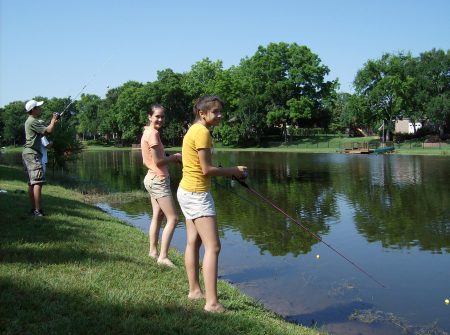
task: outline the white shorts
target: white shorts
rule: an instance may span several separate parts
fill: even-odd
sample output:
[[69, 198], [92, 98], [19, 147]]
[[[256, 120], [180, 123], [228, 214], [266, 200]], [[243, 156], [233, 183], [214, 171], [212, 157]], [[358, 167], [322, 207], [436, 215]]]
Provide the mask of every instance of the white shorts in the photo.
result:
[[192, 220], [196, 219], [200, 217], [211, 216], [216, 216], [216, 213], [214, 201], [210, 192], [189, 192], [178, 186], [177, 195], [178, 201], [182, 211], [184, 215], [187, 220]]

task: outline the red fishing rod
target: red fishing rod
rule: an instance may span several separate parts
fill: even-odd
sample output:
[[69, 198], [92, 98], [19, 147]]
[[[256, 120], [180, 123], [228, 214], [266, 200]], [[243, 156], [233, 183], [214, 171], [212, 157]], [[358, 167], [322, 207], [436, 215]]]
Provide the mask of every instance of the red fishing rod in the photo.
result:
[[325, 241], [318, 235], [312, 231], [298, 220], [295, 219], [267, 198], [249, 186], [243, 179], [239, 179], [234, 176], [232, 178], [237, 181], [240, 185], [244, 187], [270, 205], [278, 211], [297, 224], [302, 229], [307, 232], [320, 242], [324, 243], [330, 249], [343, 258], [357, 269], [368, 277], [373, 281], [385, 289], [386, 286], [377, 280], [370, 274], [351, 260]]

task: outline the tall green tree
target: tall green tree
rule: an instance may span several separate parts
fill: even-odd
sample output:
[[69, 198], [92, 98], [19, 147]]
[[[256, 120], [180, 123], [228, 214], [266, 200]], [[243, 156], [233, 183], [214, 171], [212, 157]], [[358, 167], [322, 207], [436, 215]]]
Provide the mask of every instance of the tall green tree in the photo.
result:
[[340, 115], [340, 124], [347, 130], [350, 135], [357, 133], [357, 129], [362, 129], [369, 130], [371, 125], [375, 125], [375, 117], [370, 111], [367, 105], [367, 100], [360, 96], [359, 95], [345, 94], [345, 99], [340, 101], [343, 102], [342, 111]]
[[237, 106], [236, 114], [240, 121], [251, 119], [256, 124], [247, 124], [246, 129], [252, 129], [257, 140], [265, 131], [263, 123], [270, 127], [282, 126], [285, 130], [287, 125], [311, 125], [321, 123], [327, 127], [330, 119], [330, 111], [326, 100], [331, 99], [337, 85], [337, 81], [325, 81], [325, 77], [329, 72], [329, 68], [322, 64], [320, 58], [314, 54], [305, 46], [300, 46], [296, 44], [278, 43], [271, 43], [266, 47], [260, 46], [253, 57], [243, 59], [234, 74], [240, 79], [236, 82], [241, 93]]
[[415, 105], [417, 106], [416, 113], [418, 113], [419, 117], [426, 118], [437, 126], [442, 138], [446, 128], [450, 127], [450, 50], [446, 51], [433, 49], [432, 50], [421, 54], [415, 61], [414, 73], [416, 77], [416, 93], [414, 96]]
[[101, 104], [101, 100], [99, 96], [90, 94], [82, 94], [79, 101], [77, 101], [77, 108], [79, 112], [76, 116], [78, 121], [77, 132], [81, 134], [84, 141], [85, 136], [93, 137], [95, 141], [97, 135], [100, 121], [98, 113]]
[[162, 71], [158, 71], [158, 76], [156, 81], [152, 85], [154, 94], [153, 96], [152, 103], [161, 103], [165, 108], [165, 125], [162, 132], [165, 140], [169, 141], [170, 144], [175, 145], [181, 144], [183, 134], [187, 130], [187, 126], [190, 120], [192, 120], [192, 96], [184, 90], [185, 78], [185, 74], [176, 73], [171, 69], [166, 69]]
[[126, 83], [117, 100], [112, 110], [113, 113], [115, 113], [118, 126], [122, 135], [121, 139], [128, 143], [136, 143], [142, 132], [142, 127], [145, 123], [147, 118], [148, 99], [146, 96], [146, 91], [143, 84], [132, 81]]
[[390, 139], [389, 134], [393, 127], [395, 119], [411, 110], [409, 100], [414, 88], [414, 78], [408, 74], [407, 66], [412, 60], [411, 55], [401, 53], [397, 55], [389, 54], [383, 54], [380, 60], [369, 60], [357, 74], [354, 81], [354, 85], [356, 93], [359, 97], [364, 98], [368, 109], [374, 117], [375, 124], [382, 124], [386, 126], [382, 128], [387, 130], [384, 135], [386, 140]]
[[4, 107], [2, 114], [3, 130], [1, 134], [2, 138], [2, 143], [9, 145], [21, 145], [25, 143], [24, 124], [28, 116], [24, 106], [24, 102], [19, 101], [15, 101], [10, 103]]
[[195, 100], [204, 95], [210, 95], [217, 94], [216, 84], [216, 80], [223, 70], [223, 66], [222, 61], [218, 60], [214, 62], [207, 58], [205, 58], [200, 61], [194, 64], [188, 72], [184, 74], [182, 86], [187, 95], [191, 97], [191, 99]]
[[352, 95], [349, 93], [344, 93], [342, 92], [337, 94], [333, 106], [332, 104], [331, 119], [329, 126], [330, 130], [334, 132], [344, 130], [348, 126], [344, 119], [345, 108], [348, 103], [348, 101]]
[[117, 120], [117, 116], [114, 112], [114, 107], [120, 94], [123, 90], [123, 86], [119, 87], [115, 88], [110, 88], [106, 94], [105, 99], [102, 99], [99, 107], [98, 114], [97, 112], [99, 121], [98, 130], [103, 136], [107, 141], [121, 139], [121, 134]]
[[52, 113], [60, 113], [65, 110], [54, 130], [48, 137], [53, 144], [48, 152], [49, 159], [49, 163], [52, 168], [59, 167], [65, 168], [67, 162], [73, 160], [77, 159], [78, 155], [82, 149], [82, 144], [77, 138], [77, 131], [78, 121], [76, 116], [78, 112], [77, 108], [77, 104], [73, 101], [69, 98], [53, 98], [46, 101], [43, 106], [43, 112], [42, 117], [47, 123], [51, 119]]
[[0, 146], [3, 146], [4, 142], [4, 131], [5, 123], [4, 123], [6, 116], [5, 118], [4, 112], [4, 108], [0, 108]]

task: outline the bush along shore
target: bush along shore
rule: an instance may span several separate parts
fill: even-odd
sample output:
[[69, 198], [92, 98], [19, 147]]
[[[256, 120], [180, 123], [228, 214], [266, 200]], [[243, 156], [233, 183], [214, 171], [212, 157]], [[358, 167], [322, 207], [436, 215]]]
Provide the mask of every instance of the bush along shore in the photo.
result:
[[222, 281], [218, 284], [219, 297], [228, 311], [222, 314], [210, 314], [203, 311], [204, 301], [190, 301], [187, 297], [188, 288], [182, 256], [174, 249], [170, 249], [170, 256], [178, 268], [173, 269], [157, 265], [155, 261], [148, 257], [148, 243], [146, 234], [113, 218], [85, 201], [82, 193], [55, 185], [46, 185], [43, 189], [43, 206], [48, 216], [31, 218], [25, 178], [20, 168], [0, 166], [0, 286], [0, 333], [5, 334], [231, 334], [320, 334], [316, 330], [289, 323], [243, 294], [229, 284]]

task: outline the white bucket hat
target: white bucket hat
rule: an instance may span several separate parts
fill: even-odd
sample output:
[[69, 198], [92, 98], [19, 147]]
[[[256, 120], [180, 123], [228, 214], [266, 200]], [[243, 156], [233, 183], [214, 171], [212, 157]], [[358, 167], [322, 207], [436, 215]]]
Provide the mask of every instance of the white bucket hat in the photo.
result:
[[37, 106], [40, 106], [45, 102], [43, 101], [30, 100], [25, 104], [25, 108], [27, 112], [30, 112], [33, 108]]

